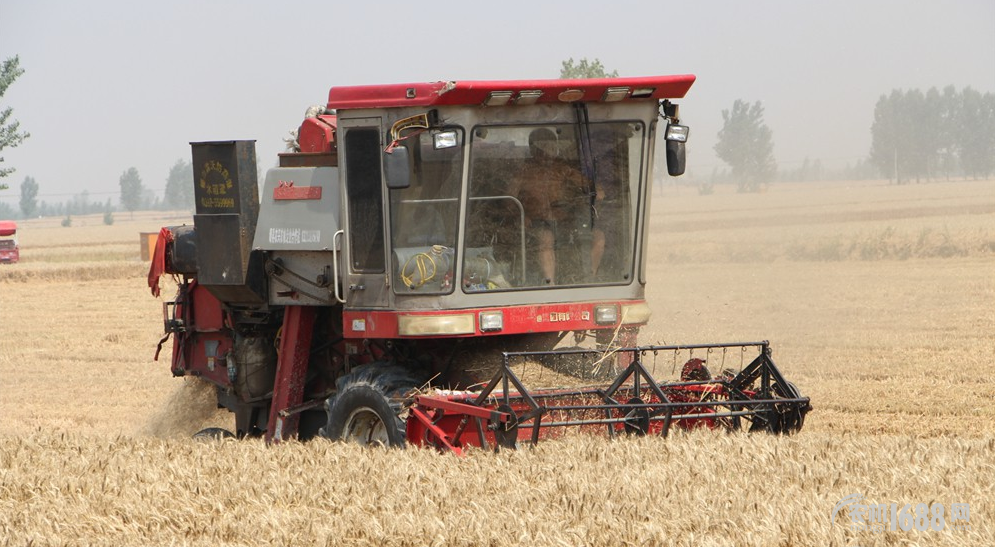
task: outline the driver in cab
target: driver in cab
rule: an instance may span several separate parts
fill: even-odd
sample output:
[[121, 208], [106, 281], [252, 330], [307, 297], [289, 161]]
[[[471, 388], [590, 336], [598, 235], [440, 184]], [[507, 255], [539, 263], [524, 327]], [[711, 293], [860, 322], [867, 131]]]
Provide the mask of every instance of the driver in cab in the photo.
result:
[[555, 236], [557, 223], [568, 220], [578, 199], [583, 200], [588, 195], [590, 186], [577, 167], [561, 157], [559, 153], [560, 146], [556, 133], [549, 128], [539, 128], [532, 131], [529, 136], [530, 157], [513, 181], [508, 193], [519, 198], [525, 213], [527, 224], [537, 250], [539, 266], [542, 274], [542, 285], [556, 284], [556, 269]]

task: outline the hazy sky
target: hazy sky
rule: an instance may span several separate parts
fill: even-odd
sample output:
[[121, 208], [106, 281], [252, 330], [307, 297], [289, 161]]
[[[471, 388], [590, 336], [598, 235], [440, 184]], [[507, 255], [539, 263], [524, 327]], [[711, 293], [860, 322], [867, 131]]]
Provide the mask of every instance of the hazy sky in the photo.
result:
[[807, 157], [833, 167], [853, 163], [867, 155], [874, 104], [879, 97], [895, 88], [966, 87], [995, 92], [995, 1], [737, 1], [637, 2], [633, 1], [435, 2], [200, 1], [174, 0], [168, 2], [4, 0], [0, 4], [0, 60], [17, 54], [25, 71], [0, 101], [32, 136], [18, 148], [1, 151], [6, 166], [16, 168], [0, 198], [16, 208], [20, 183], [30, 175], [40, 184], [40, 200], [64, 201], [86, 189], [93, 201], [119, 200], [119, 176], [130, 167], [137, 167], [145, 185], [161, 195], [170, 166], [189, 157], [188, 141], [256, 138], [259, 163], [272, 166], [288, 132], [298, 126], [308, 105], [324, 103], [330, 86], [466, 79], [556, 78], [564, 58], [597, 58], [624, 77], [692, 72], [699, 78], [681, 105], [682, 120], [690, 125], [689, 174], [705, 177], [720, 163], [712, 151], [722, 114], [737, 99], [763, 102], [779, 165], [790, 169]]

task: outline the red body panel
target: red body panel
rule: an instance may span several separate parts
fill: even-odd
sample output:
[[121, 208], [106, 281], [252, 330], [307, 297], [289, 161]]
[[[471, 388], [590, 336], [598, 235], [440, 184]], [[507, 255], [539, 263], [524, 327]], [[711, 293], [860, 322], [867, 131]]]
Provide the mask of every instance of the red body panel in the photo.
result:
[[0, 263], [15, 263], [19, 261], [19, 250], [16, 246], [11, 249], [0, 249]]
[[543, 91], [537, 103], [560, 103], [560, 93], [570, 90], [579, 90], [583, 94], [574, 100], [585, 102], [600, 102], [609, 88], [628, 87], [632, 89], [653, 90], [636, 98], [627, 98], [623, 100], [658, 100], [684, 97], [695, 80], [695, 75], [672, 75], [645, 77], [590, 79], [521, 80], [503, 81], [463, 81], [335, 87], [329, 91], [327, 107], [331, 109], [344, 109], [482, 104], [492, 92], [505, 91], [513, 92], [516, 98], [521, 91]]
[[288, 306], [285, 312], [279, 351], [279, 356], [266, 437], [268, 441], [278, 442], [296, 435], [299, 421], [299, 414], [286, 412], [302, 402], [305, 387], [315, 315], [314, 307], [298, 306]]
[[16, 222], [12, 221], [0, 221], [0, 236], [12, 236], [16, 234], [17, 228]]
[[[594, 322], [594, 306], [605, 304], [615, 304], [620, 309], [623, 304], [637, 304], [645, 301], [636, 301], [563, 303], [469, 309], [451, 309], [435, 311], [347, 310], [343, 311], [343, 333], [346, 338], [376, 338], [380, 339], [405, 338], [398, 332], [398, 318], [404, 316], [422, 316], [474, 314], [475, 333], [448, 336], [453, 337], [466, 337], [568, 331], [580, 331], [596, 329], [614, 329], [618, 324], [599, 325]], [[478, 313], [488, 311], [503, 311], [504, 328], [500, 331], [492, 332], [480, 331]], [[446, 337], [440, 334], [432, 337]]]
[[[15, 239], [0, 241], [0, 263], [15, 263], [19, 261], [19, 248]], [[0, 221], [0, 237], [11, 237], [16, 235], [17, 227], [16, 222], [12, 221]]]
[[294, 186], [292, 182], [284, 184], [282, 180], [280, 185], [274, 188], [273, 199], [277, 201], [284, 200], [320, 200], [322, 195], [322, 186], [302, 186], [300, 187]]
[[188, 285], [189, 297], [187, 306], [178, 304], [175, 312], [177, 317], [182, 319], [187, 328], [182, 334], [178, 334], [173, 347], [172, 371], [174, 375], [192, 374], [203, 377], [220, 386], [230, 386], [225, 356], [232, 350], [232, 339], [230, 334], [224, 331], [224, 321], [221, 303], [204, 287], [193, 282]]
[[298, 144], [302, 153], [317, 153], [334, 151], [335, 135], [337, 127], [336, 117], [329, 115], [323, 115], [312, 118], [306, 118], [299, 129], [298, 136]]

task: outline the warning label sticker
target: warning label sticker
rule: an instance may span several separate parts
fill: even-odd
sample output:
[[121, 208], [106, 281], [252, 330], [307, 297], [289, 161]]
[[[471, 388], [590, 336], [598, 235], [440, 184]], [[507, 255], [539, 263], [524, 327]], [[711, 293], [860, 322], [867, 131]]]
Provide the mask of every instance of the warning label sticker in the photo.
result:
[[302, 244], [319, 243], [321, 239], [321, 230], [309, 230], [297, 228], [269, 228], [269, 243], [276, 244]]

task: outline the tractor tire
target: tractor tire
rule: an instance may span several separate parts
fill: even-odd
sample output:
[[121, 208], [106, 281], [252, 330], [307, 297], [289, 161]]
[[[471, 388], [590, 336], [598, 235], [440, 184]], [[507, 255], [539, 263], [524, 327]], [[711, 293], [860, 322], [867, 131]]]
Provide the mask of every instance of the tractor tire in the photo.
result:
[[405, 396], [420, 384], [415, 375], [400, 367], [383, 365], [374, 363], [357, 368], [354, 372], [339, 379], [337, 383], [337, 393], [326, 402], [328, 420], [326, 426], [320, 430], [319, 434], [333, 440], [352, 442], [367, 446], [401, 447], [405, 446], [406, 426], [400, 415], [406, 408]]

